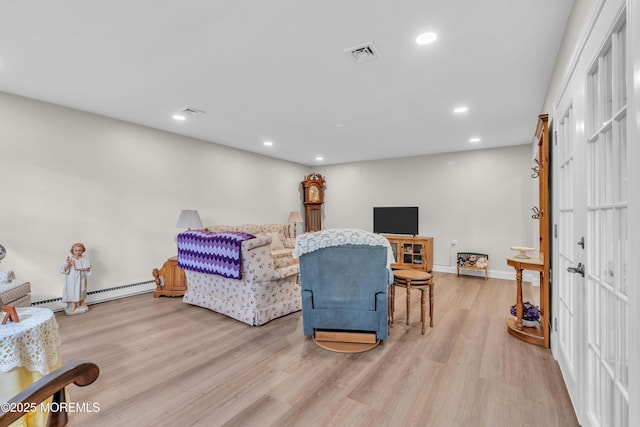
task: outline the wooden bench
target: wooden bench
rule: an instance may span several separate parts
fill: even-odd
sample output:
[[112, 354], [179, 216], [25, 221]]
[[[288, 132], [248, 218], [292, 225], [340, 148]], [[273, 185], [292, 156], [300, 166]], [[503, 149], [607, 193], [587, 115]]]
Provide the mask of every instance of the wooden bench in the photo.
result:
[[484, 270], [485, 276], [485, 280], [489, 279], [488, 278], [488, 269], [489, 259], [488, 255], [483, 253], [469, 252], [457, 252], [457, 276], [461, 275], [460, 274], [460, 269], [480, 270]]

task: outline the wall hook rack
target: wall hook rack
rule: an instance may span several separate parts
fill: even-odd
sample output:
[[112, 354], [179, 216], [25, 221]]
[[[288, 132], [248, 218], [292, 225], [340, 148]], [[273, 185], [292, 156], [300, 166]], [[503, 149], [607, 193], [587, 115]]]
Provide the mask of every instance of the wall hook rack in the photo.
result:
[[534, 159], [536, 166], [532, 167], [531, 169], [532, 169], [534, 173], [530, 176], [533, 178], [538, 178], [540, 173], [543, 169], [544, 167], [542, 163], [537, 159]]
[[536, 207], [533, 207], [532, 209], [534, 213], [532, 216], [533, 219], [539, 219], [543, 218], [544, 215], [545, 214]]

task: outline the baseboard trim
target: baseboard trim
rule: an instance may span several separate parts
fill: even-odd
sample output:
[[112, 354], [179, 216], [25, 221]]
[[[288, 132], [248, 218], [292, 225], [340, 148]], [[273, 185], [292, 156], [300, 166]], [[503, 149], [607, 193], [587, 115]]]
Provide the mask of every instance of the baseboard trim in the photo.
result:
[[[488, 269], [488, 277], [492, 278], [510, 280], [516, 281], [515, 270], [496, 270]], [[539, 286], [539, 275], [535, 272], [529, 272], [525, 270], [523, 273], [523, 282], [528, 282], [535, 286]], [[456, 266], [433, 265], [433, 271], [446, 273], [457, 274], [457, 270]], [[484, 271], [478, 270], [465, 270], [463, 275], [469, 276], [484, 277]]]
[[[85, 302], [88, 305], [95, 304], [140, 294], [153, 292], [156, 288], [154, 279], [149, 281], [134, 283], [105, 289], [101, 289], [88, 292]], [[56, 299], [51, 299], [32, 302], [32, 306], [36, 306], [40, 307], [49, 308], [54, 311], [62, 311], [66, 307], [66, 303], [62, 303], [61, 298], [54, 298]]]
[[[129, 284], [110, 288], [91, 291], [87, 293], [86, 304], [90, 305], [135, 295], [152, 292], [156, 289], [155, 280]], [[36, 306], [48, 308], [54, 311], [62, 311], [67, 305], [61, 301], [61, 298], [56, 298], [32, 302], [32, 306]], [[487, 277], [508, 280], [516, 280], [515, 271], [494, 270], [490, 269]], [[538, 273], [523, 271], [523, 282], [528, 282], [535, 286], [539, 286], [539, 278]], [[434, 265], [433, 271], [453, 274], [457, 273], [456, 266]], [[465, 270], [465, 275], [484, 278], [484, 272], [479, 270]]]

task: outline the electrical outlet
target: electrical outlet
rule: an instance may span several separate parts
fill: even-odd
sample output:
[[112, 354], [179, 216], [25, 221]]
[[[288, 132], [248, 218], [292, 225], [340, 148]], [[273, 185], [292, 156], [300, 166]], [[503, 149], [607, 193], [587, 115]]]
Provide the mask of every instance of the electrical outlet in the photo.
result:
[[453, 239], [455, 240], [452, 240], [451, 244], [452, 246], [456, 246], [457, 244], [457, 240]]

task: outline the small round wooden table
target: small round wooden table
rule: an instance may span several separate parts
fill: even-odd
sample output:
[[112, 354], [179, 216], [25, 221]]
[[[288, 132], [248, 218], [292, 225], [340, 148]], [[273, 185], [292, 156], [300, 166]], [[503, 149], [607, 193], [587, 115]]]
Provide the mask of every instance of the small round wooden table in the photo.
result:
[[421, 291], [421, 311], [422, 333], [424, 336], [426, 327], [426, 293], [428, 290], [429, 296], [430, 327], [433, 327], [433, 307], [434, 285], [432, 275], [426, 272], [412, 269], [403, 269], [399, 270], [394, 270], [394, 281], [390, 291], [389, 307], [390, 319], [390, 324], [393, 324], [394, 320], [395, 296], [395, 286], [406, 288], [406, 324], [409, 325], [410, 317], [411, 289], [417, 289]]

